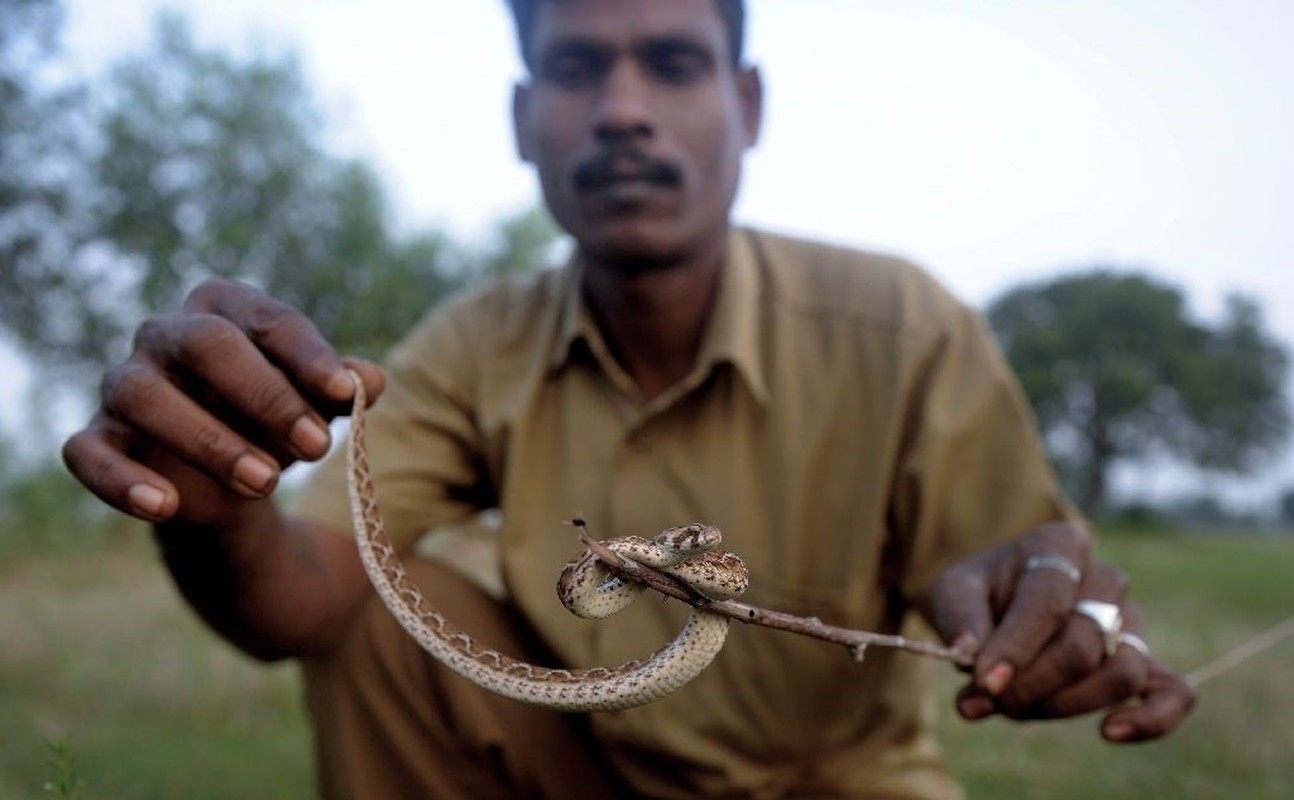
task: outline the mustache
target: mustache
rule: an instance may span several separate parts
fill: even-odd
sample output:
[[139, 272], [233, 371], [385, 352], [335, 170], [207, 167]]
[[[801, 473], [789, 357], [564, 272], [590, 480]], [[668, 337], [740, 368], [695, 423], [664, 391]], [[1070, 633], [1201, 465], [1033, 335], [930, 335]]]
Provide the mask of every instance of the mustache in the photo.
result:
[[651, 157], [638, 150], [614, 150], [596, 156], [578, 164], [573, 173], [573, 182], [577, 189], [584, 190], [599, 188], [620, 180], [630, 179], [643, 180], [663, 186], [673, 187], [681, 184], [683, 176], [682, 169], [672, 162]]

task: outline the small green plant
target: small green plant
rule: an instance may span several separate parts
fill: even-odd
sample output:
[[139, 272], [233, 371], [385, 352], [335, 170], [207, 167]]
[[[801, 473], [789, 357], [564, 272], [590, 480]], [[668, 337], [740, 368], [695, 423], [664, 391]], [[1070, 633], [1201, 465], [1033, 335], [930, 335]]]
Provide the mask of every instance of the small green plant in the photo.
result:
[[79, 789], [86, 783], [77, 773], [76, 756], [70, 743], [63, 739], [46, 738], [44, 742], [47, 752], [47, 763], [54, 775], [43, 786], [44, 790], [55, 795], [63, 800], [71, 800], [79, 795]]

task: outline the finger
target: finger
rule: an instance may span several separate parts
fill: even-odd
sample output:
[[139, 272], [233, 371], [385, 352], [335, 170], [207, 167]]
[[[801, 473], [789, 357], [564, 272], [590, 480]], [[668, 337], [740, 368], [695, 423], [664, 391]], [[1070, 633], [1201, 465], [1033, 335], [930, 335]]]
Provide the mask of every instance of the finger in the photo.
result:
[[950, 567], [935, 581], [923, 602], [924, 615], [938, 635], [953, 647], [973, 655], [993, 628], [993, 617], [989, 573], [991, 569], [984, 558], [973, 558]]
[[1104, 717], [1101, 728], [1102, 737], [1114, 742], [1133, 742], [1150, 740], [1163, 736], [1177, 728], [1193, 708], [1196, 701], [1196, 691], [1180, 676], [1152, 658], [1148, 664], [1147, 682], [1140, 695], [1140, 702], [1121, 708]]
[[1030, 717], [1040, 719], [1053, 719], [1079, 716], [1120, 704], [1139, 695], [1146, 688], [1149, 672], [1149, 659], [1129, 646], [1125, 645], [1120, 647], [1114, 656], [1104, 661], [1098, 671], [1078, 682], [1065, 688], [1033, 707]]
[[1005, 716], [1014, 719], [1056, 719], [1078, 716], [1114, 706], [1138, 696], [1146, 687], [1148, 680], [1149, 659], [1131, 647], [1124, 645], [1117, 650], [1115, 655], [1103, 661], [1097, 670], [1064, 687], [1050, 696], [1028, 703], [1023, 702], [1012, 696], [1011, 689], [998, 699], [997, 710]]
[[[295, 458], [314, 460], [327, 452], [330, 442], [326, 422], [281, 369], [274, 365], [234, 322], [215, 314], [187, 313], [155, 316], [141, 326], [136, 336], [136, 350], [147, 355], [108, 373], [105, 378], [104, 401], [119, 406], [122, 401], [116, 398], [117, 384], [133, 374], [161, 370], [183, 378], [191, 393], [201, 397], [208, 410], [224, 417], [223, 410], [228, 407], [252, 424], [248, 436], [262, 433], [270, 440], [261, 442], [266, 449], [292, 454]], [[134, 422], [136, 416], [117, 412], [118, 417]]]
[[996, 698], [974, 684], [963, 687], [955, 698], [956, 709], [963, 718], [974, 721], [998, 714], [1016, 720], [1058, 719], [1079, 716], [1113, 706], [1136, 696], [1145, 688], [1148, 671], [1148, 659], [1130, 646], [1122, 645], [1113, 657], [1105, 660], [1091, 673], [1077, 676], [1073, 682], [1063, 686], [1055, 693], [1039, 697], [1030, 692], [1018, 690], [1019, 677]]
[[132, 436], [172, 453], [191, 466], [245, 497], [259, 498], [268, 495], [278, 482], [279, 470], [277, 460], [263, 449], [236, 432], [183, 392], [155, 367], [141, 360], [134, 360], [109, 371], [106, 376], [102, 408], [104, 413], [133, 431]]
[[986, 691], [972, 682], [959, 689], [954, 701], [955, 708], [960, 716], [967, 721], [977, 721], [997, 714], [998, 708], [996, 699]]
[[215, 278], [201, 285], [187, 298], [185, 306], [189, 310], [210, 313], [230, 320], [263, 352], [268, 360], [280, 368], [299, 390], [311, 399], [327, 419], [348, 413], [354, 389], [348, 370], [353, 370], [361, 376], [370, 406], [381, 394], [385, 385], [384, 375], [378, 366], [362, 359], [340, 356], [307, 317], [295, 309], [247, 285]]
[[1008, 599], [998, 625], [986, 639], [977, 657], [974, 672], [977, 684], [991, 695], [999, 694], [1022, 668], [1032, 663], [1041, 651], [1068, 623], [1079, 590], [1069, 575], [1054, 569], [1025, 569], [1031, 557], [1061, 557], [1073, 563], [1082, 572], [1086, 571], [1090, 550], [1090, 537], [1082, 527], [1069, 523], [1051, 523], [1021, 538], [1013, 551], [1014, 586], [1001, 594]]
[[[346, 367], [358, 374], [364, 385], [367, 402], [367, 406], [372, 406], [385, 389], [385, 374], [381, 368], [370, 362], [352, 357], [343, 357], [343, 361]], [[350, 390], [353, 396], [353, 385]]]
[[282, 370], [301, 391], [317, 399], [343, 404], [353, 397], [353, 386], [344, 361], [306, 316], [295, 309], [249, 286], [231, 281], [217, 279], [206, 282], [193, 291], [186, 300], [185, 308], [190, 311], [203, 312], [227, 319], [240, 329], [271, 362]]
[[178, 492], [170, 480], [127, 456], [132, 435], [124, 425], [99, 413], [86, 428], [70, 437], [63, 446], [62, 455], [65, 466], [88, 490], [119, 511], [144, 520], [156, 522], [168, 519], [175, 514], [179, 506]]
[[[1078, 684], [1110, 667], [1112, 671], [1094, 684], [1088, 686], [1089, 691], [1102, 687], [1113, 690], [1124, 680], [1137, 681], [1136, 661], [1123, 654], [1131, 648], [1119, 648], [1112, 657], [1107, 658], [1105, 635], [1095, 622], [1084, 615], [1071, 612], [1062, 627], [1045, 645], [1032, 661], [1017, 669], [1009, 688], [1002, 695], [1002, 710], [1009, 715], [1033, 715], [1047, 708], [1044, 702], [1066, 688]], [[1080, 597], [1118, 604], [1126, 617], [1123, 624], [1140, 626], [1140, 618], [1134, 608], [1121, 605], [1128, 589], [1126, 576], [1112, 567], [1097, 563], [1088, 567], [1079, 590]], [[1130, 695], [1126, 693], [1097, 707], [1124, 700]], [[1079, 702], [1091, 702], [1091, 695], [1083, 694]]]

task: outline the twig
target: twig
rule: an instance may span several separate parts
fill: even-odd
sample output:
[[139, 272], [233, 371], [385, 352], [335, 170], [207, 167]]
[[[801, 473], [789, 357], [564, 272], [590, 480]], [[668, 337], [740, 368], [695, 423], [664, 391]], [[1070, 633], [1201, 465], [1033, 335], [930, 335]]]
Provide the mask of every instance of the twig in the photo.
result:
[[847, 648], [856, 660], [862, 660], [867, 647], [873, 646], [897, 648], [920, 655], [943, 659], [966, 667], [973, 663], [972, 654], [960, 649], [944, 647], [930, 642], [829, 625], [814, 617], [804, 617], [766, 609], [730, 600], [710, 600], [670, 576], [654, 569], [624, 558], [589, 536], [583, 520], [577, 519], [570, 523], [581, 529], [580, 541], [614, 572], [621, 577], [641, 584], [693, 606], [743, 622], [800, 634], [840, 644]]
[[[743, 622], [796, 633], [844, 645], [857, 660], [861, 660], [868, 646], [893, 647], [917, 654], [946, 660], [960, 666], [971, 666], [974, 655], [962, 649], [941, 646], [930, 642], [829, 625], [814, 617], [802, 617], [729, 600], [714, 600], [707, 598], [671, 576], [621, 556], [590, 536], [583, 520], [577, 518], [569, 523], [580, 529], [580, 541], [620, 577], [642, 584], [663, 594], [694, 606]], [[1294, 634], [1294, 617], [1290, 617], [1231, 650], [1222, 656], [1186, 675], [1185, 680], [1194, 688], [1224, 673]]]

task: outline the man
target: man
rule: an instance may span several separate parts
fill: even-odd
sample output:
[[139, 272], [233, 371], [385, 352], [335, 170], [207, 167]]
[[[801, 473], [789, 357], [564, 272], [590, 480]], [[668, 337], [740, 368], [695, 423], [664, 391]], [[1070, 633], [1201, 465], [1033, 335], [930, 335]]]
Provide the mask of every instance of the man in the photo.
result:
[[[1091, 560], [1088, 536], [1055, 487], [1021, 397], [981, 320], [909, 264], [731, 227], [729, 215], [745, 151], [757, 141], [762, 117], [761, 76], [741, 62], [742, 3], [732, 0], [514, 0], [519, 40], [530, 74], [513, 95], [518, 154], [535, 167], [550, 211], [578, 246], [568, 268], [488, 287], [430, 315], [391, 356], [388, 372], [337, 355], [300, 314], [249, 288], [219, 281], [197, 288], [180, 311], [145, 321], [130, 359], [105, 375], [102, 409], [64, 448], [68, 467], [104, 501], [156, 524], [158, 542], [182, 592], [212, 626], [252, 655], [303, 659], [327, 797], [958, 797], [930, 735], [924, 678], [912, 657], [874, 650], [860, 666], [830, 645], [743, 626], [699, 679], [656, 704], [616, 714], [560, 715], [494, 697], [445, 672], [403, 635], [369, 590], [351, 542], [337, 459], [322, 468], [288, 515], [269, 499], [283, 465], [322, 457], [329, 445], [325, 424], [353, 396], [345, 366], [357, 369], [372, 397], [387, 389], [370, 417], [370, 447], [387, 526], [431, 602], [484, 643], [534, 661], [592, 667], [643, 656], [673, 633], [679, 604], [643, 602], [602, 624], [574, 620], [553, 602], [552, 580], [575, 548], [563, 520], [579, 513], [599, 536], [646, 534], [695, 519], [718, 525], [751, 566], [750, 602], [843, 625], [894, 632], [918, 608], [943, 638], [978, 654], [957, 708], [964, 717], [1056, 718], [1106, 710], [1100, 732], [1113, 742], [1153, 738], [1174, 729], [1192, 705], [1191, 690], [1108, 617], [1120, 607], [1128, 631], [1141, 627], [1118, 573]], [[500, 603], [411, 549], [424, 530], [501, 509], [500, 561], [508, 598]]]

